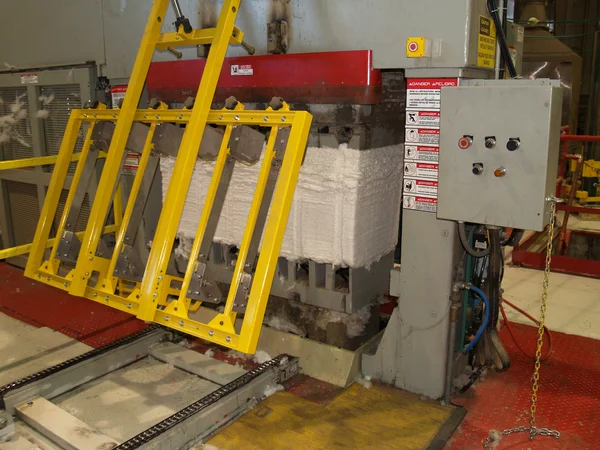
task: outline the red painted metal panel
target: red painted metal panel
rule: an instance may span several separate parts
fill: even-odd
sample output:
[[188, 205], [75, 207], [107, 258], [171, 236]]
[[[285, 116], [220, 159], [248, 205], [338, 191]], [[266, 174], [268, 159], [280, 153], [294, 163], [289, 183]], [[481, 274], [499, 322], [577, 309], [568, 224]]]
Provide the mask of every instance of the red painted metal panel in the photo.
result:
[[[255, 102], [268, 101], [272, 96], [279, 95], [292, 102], [373, 104], [381, 102], [381, 72], [372, 68], [372, 52], [368, 50], [310, 53], [278, 55], [250, 56], [226, 58], [220, 77], [215, 100], [221, 101], [229, 95], [235, 95], [238, 100], [245, 102]], [[182, 101], [189, 96], [194, 96], [205, 65], [206, 59], [189, 60], [152, 63], [147, 80], [147, 88], [150, 96], [176, 102]]]

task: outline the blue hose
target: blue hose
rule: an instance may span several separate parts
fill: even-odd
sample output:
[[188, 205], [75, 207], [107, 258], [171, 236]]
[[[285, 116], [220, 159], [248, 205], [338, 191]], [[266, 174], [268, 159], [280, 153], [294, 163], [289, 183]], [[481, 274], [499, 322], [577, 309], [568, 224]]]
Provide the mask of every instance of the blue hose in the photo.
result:
[[488, 299], [485, 293], [480, 289], [474, 286], [469, 286], [469, 290], [470, 290], [476, 294], [482, 299], [485, 304], [485, 309], [483, 322], [477, 332], [474, 338], [465, 349], [462, 353], [469, 353], [480, 339], [487, 326], [489, 321], [490, 311], [490, 304]]

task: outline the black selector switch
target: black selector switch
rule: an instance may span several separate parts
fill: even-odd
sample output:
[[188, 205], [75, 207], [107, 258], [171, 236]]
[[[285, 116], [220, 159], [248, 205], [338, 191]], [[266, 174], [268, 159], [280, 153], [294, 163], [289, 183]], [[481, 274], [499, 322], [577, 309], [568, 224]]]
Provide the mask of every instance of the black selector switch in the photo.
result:
[[496, 137], [494, 136], [489, 136], [485, 138], [485, 146], [486, 148], [491, 149], [495, 147], [497, 142], [496, 141]]
[[520, 138], [510, 138], [506, 145], [507, 149], [512, 152], [520, 148], [521, 142], [520, 143]]

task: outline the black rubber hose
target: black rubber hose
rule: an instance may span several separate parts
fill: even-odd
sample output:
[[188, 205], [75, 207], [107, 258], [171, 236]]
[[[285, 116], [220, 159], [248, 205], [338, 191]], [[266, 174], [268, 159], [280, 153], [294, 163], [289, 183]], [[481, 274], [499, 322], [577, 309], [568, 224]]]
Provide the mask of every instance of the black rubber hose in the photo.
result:
[[488, 247], [490, 250], [490, 260], [488, 278], [488, 297], [490, 304], [490, 317], [487, 328], [495, 330], [500, 316], [500, 279], [502, 267], [502, 252], [500, 238], [500, 229], [496, 228], [491, 228], [489, 232], [490, 245]]
[[459, 237], [462, 245], [466, 252], [470, 255], [474, 257], [479, 258], [486, 256], [490, 253], [490, 246], [483, 250], [477, 250], [473, 249], [469, 243], [469, 239], [467, 238], [465, 226], [464, 222], [458, 222]]
[[511, 233], [507, 239], [502, 241], [501, 244], [503, 246], [508, 246], [513, 247], [519, 243], [523, 237], [524, 233], [524, 230], [520, 229], [512, 229]]
[[508, 69], [509, 74], [511, 78], [517, 78], [517, 72], [510, 54], [510, 50], [508, 46], [506, 38], [500, 17], [498, 13], [498, 8], [495, 0], [487, 0], [488, 9], [493, 19], [497, 32], [497, 37], [499, 41], [500, 51], [501, 49], [501, 55]]

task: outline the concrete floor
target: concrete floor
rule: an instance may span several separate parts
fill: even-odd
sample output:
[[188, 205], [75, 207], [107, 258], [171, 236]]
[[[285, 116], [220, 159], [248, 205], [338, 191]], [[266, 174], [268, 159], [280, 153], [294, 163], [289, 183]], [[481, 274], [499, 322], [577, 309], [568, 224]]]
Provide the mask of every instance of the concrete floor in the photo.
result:
[[[585, 337], [600, 339], [600, 279], [585, 278], [556, 273], [551, 273], [550, 277], [547, 316], [547, 326], [552, 330]], [[539, 319], [540, 312], [543, 272], [535, 270], [515, 267], [506, 267], [503, 285], [505, 298]], [[507, 314], [510, 321], [532, 325], [531, 321], [509, 307], [505, 307]]]

